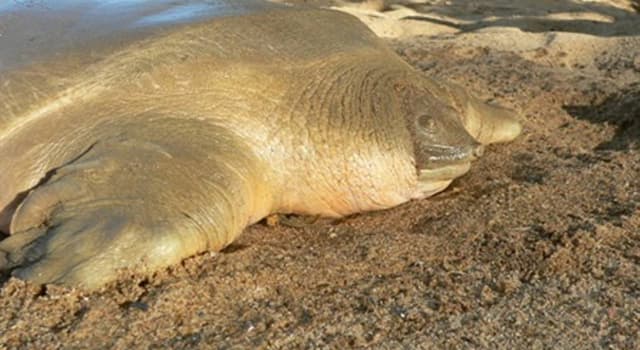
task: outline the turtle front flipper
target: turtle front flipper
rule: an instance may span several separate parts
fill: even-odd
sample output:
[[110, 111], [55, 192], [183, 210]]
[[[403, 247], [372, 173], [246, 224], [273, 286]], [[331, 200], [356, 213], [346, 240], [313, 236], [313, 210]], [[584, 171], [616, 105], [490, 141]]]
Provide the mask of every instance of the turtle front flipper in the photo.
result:
[[48, 178], [30, 192], [16, 210], [11, 220], [11, 236], [0, 243], [0, 270], [12, 270], [13, 275], [38, 283], [56, 283], [94, 289], [114, 279], [122, 268], [145, 272], [166, 266], [203, 251], [220, 249], [227, 245], [250, 223], [270, 212], [270, 193], [265, 190], [264, 171], [249, 149], [223, 128], [203, 122], [165, 119], [140, 123], [107, 128], [102, 137], [86, 151], [67, 164], [50, 172]]

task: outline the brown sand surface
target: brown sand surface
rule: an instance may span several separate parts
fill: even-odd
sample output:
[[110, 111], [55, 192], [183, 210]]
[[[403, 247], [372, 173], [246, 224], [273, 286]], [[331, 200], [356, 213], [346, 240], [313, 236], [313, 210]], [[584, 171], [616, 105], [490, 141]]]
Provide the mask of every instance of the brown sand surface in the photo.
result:
[[[467, 175], [454, 183], [449, 190], [429, 200], [417, 201], [386, 211], [358, 215], [336, 222], [320, 222], [299, 227], [255, 225], [223, 253], [200, 255], [152, 276], [128, 276], [98, 292], [90, 293], [53, 286], [39, 287], [11, 278], [0, 289], [0, 348], [14, 349], [89, 348], [181, 348], [226, 349], [255, 348], [397, 349], [440, 348], [481, 349], [640, 349], [640, 16], [635, 11], [639, 2], [542, 0], [496, 1], [431, 0], [387, 2], [383, 13], [360, 7], [348, 7], [391, 43], [409, 62], [429, 76], [456, 81], [485, 99], [520, 110], [525, 133], [512, 144], [492, 146]], [[327, 6], [329, 1], [306, 1]]]

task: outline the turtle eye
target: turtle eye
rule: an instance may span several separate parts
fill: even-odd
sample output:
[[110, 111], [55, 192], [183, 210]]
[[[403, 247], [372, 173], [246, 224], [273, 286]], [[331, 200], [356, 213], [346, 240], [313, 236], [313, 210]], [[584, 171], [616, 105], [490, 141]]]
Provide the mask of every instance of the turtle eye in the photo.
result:
[[426, 114], [424, 114], [419, 116], [416, 120], [417, 126], [421, 133], [433, 134], [436, 131], [438, 122], [437, 124], [436, 118], [432, 117], [433, 116]]
[[426, 127], [426, 128], [434, 126], [434, 122], [433, 118], [429, 115], [425, 114], [421, 115], [417, 118], [417, 120], [418, 124], [422, 127]]

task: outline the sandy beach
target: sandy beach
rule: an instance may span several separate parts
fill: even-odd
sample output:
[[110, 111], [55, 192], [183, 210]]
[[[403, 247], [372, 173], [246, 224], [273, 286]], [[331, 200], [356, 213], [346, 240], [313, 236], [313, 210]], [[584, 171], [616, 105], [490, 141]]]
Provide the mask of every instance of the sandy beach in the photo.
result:
[[339, 220], [293, 226], [257, 224], [247, 229], [240, 239], [222, 252], [204, 254], [152, 275], [126, 275], [99, 291], [90, 293], [56, 286], [37, 286], [12, 278], [3, 279], [0, 294], [0, 349], [349, 349], [635, 349], [640, 347], [640, 18], [638, 1], [498, 0], [431, 0], [360, 2], [299, 0], [286, 2], [333, 7], [357, 16], [424, 75], [461, 84], [483, 99], [517, 110], [525, 132], [512, 144], [490, 146], [471, 171], [438, 196], [379, 212], [365, 213]]

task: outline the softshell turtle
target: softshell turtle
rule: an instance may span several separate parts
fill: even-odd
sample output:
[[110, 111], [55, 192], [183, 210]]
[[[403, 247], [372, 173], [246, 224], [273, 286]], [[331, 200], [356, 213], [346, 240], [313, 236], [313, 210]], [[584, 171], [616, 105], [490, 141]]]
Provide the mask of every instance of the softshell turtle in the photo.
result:
[[56, 283], [94, 288], [114, 279], [121, 268], [150, 272], [206, 250], [219, 250], [232, 242], [245, 227], [273, 213], [293, 213], [335, 217], [392, 207], [413, 199], [427, 197], [445, 189], [453, 179], [464, 174], [486, 143], [508, 141], [518, 136], [521, 127], [508, 110], [485, 104], [456, 86], [427, 78], [407, 64], [357, 19], [341, 12], [256, 1], [88, 1], [52, 0], [29, 3], [7, 2], [0, 6], [0, 228], [9, 237], [0, 243], [0, 269], [37, 283]]

